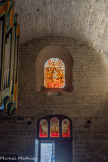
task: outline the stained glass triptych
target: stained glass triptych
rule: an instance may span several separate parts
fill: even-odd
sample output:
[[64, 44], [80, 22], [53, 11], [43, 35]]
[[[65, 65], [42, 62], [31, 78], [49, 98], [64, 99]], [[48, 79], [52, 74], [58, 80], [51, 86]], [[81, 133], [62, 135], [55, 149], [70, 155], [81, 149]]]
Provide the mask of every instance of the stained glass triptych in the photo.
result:
[[63, 88], [65, 85], [65, 66], [62, 60], [61, 60], [57, 58], [53, 58], [49, 59], [45, 64], [44, 69], [44, 86], [47, 88]]
[[[56, 117], [52, 117], [50, 121], [50, 126], [49, 131], [50, 129], [50, 137], [54, 137], [55, 138], [60, 137], [60, 130], [59, 119]], [[39, 137], [48, 137], [48, 123], [46, 119], [42, 119], [40, 122], [39, 131]], [[70, 137], [70, 121], [67, 119], [63, 119], [61, 123], [62, 125], [62, 137]]]

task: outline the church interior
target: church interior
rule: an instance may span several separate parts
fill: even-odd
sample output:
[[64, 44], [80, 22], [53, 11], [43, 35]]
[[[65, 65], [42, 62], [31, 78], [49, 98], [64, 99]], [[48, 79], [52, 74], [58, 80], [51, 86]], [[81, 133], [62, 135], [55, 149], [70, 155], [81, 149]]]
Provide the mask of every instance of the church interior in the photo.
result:
[[18, 162], [22, 161], [35, 162], [108, 162], [108, 1], [106, 0], [0, 0], [0, 161], [12, 161]]

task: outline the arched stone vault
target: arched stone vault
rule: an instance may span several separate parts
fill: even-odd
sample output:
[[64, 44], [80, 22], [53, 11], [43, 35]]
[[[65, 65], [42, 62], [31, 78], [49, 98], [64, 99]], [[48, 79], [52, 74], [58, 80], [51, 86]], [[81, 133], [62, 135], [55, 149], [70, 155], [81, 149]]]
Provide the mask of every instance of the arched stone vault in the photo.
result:
[[48, 1], [40, 0], [15, 0], [15, 10], [17, 14], [18, 12], [19, 17], [19, 21], [21, 28], [20, 40], [21, 44], [38, 37], [49, 36], [62, 36], [71, 37], [80, 40], [81, 42], [91, 44], [89, 45], [93, 47], [102, 53], [105, 57], [108, 56], [108, 1], [106, 0], [61, 0], [63, 1], [57, 0], [46, 0]]

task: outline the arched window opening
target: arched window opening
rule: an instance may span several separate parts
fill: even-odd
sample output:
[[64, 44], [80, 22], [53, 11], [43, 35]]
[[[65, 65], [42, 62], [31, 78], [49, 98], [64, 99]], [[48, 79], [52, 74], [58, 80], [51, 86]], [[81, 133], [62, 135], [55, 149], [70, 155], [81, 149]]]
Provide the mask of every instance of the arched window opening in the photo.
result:
[[49, 46], [41, 50], [38, 55], [36, 59], [36, 91], [39, 92], [44, 92], [49, 95], [60, 95], [65, 92], [72, 92], [73, 86], [73, 76], [72, 78], [73, 72], [73, 60], [71, 54], [65, 49], [59, 46], [52, 45], [54, 46]]
[[44, 69], [44, 84], [45, 88], [64, 88], [65, 84], [65, 66], [62, 60], [61, 60], [57, 58], [53, 58], [49, 59], [45, 64]]
[[39, 130], [39, 137], [48, 137], [48, 124], [47, 120], [43, 119], [40, 121]]
[[62, 137], [70, 137], [70, 123], [68, 119], [64, 119], [62, 122]]
[[50, 137], [59, 137], [59, 119], [57, 117], [53, 117], [52, 119], [51, 117], [50, 126]]

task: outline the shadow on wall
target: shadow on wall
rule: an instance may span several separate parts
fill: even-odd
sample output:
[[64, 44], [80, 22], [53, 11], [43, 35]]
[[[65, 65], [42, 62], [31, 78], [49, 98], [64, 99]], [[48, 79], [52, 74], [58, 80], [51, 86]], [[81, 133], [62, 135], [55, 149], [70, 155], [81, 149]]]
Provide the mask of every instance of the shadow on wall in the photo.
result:
[[102, 94], [108, 92], [108, 69], [106, 63], [103, 58], [101, 54], [96, 52], [95, 50], [89, 48], [87, 49], [88, 48], [84, 46], [80, 48], [79, 47], [77, 54], [73, 56], [74, 63], [73, 72], [73, 76], [74, 84], [73, 82], [74, 88], [79, 93], [85, 92], [84, 93], [87, 95], [91, 94], [96, 95]]
[[[24, 114], [33, 114], [39, 113], [35, 110], [38, 110], [40, 115], [42, 110], [42, 115], [44, 111], [45, 110], [47, 109], [50, 115], [50, 113], [59, 111], [58, 113], [62, 112], [61, 111], [52, 108], [59, 105], [61, 106], [59, 107], [63, 107], [62, 105], [68, 104], [72, 107], [76, 107], [79, 103], [82, 104], [86, 103], [87, 104], [98, 102], [98, 104], [103, 101], [103, 102], [107, 100], [108, 99], [107, 95], [108, 89], [108, 69], [102, 55], [86, 45], [82, 44], [79, 42], [74, 40], [74, 39], [63, 37], [44, 37], [42, 38], [35, 39], [33, 40], [28, 42], [20, 47], [20, 54], [19, 77], [19, 98], [18, 107], [20, 107], [20, 109], [19, 114], [21, 110], [21, 115]], [[39, 78], [42, 74], [37, 75], [37, 67], [39, 70], [40, 66], [36, 67], [36, 62], [38, 59], [39, 54], [43, 49], [47, 49], [50, 46], [59, 46], [68, 51], [73, 59], [74, 64], [73, 65], [73, 86], [74, 90], [70, 94], [68, 93], [63, 96], [59, 97], [55, 96], [49, 97], [37, 92], [37, 88], [36, 86], [38, 82], [39, 84]], [[53, 54], [58, 55], [53, 50]], [[42, 55], [42, 60], [45, 56], [46, 55]], [[50, 57], [52, 57], [52, 53], [50, 53]], [[41, 57], [40, 59], [40, 65], [41, 63]], [[68, 108], [64, 107], [65, 111], [66, 109]], [[49, 110], [48, 109], [49, 109], [49, 108], [54, 110]]]

